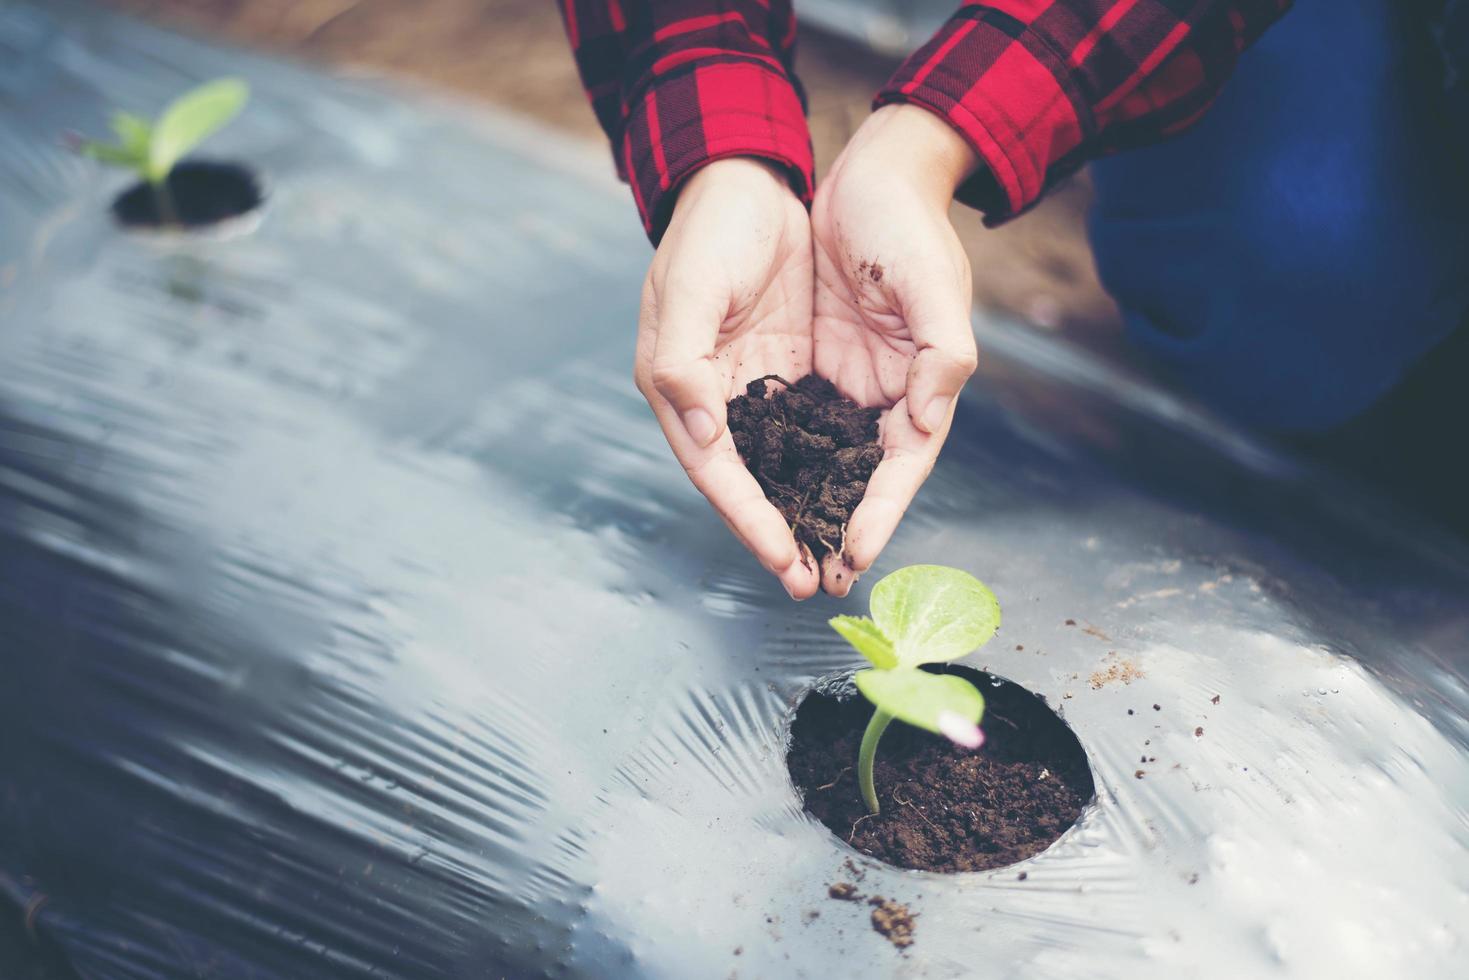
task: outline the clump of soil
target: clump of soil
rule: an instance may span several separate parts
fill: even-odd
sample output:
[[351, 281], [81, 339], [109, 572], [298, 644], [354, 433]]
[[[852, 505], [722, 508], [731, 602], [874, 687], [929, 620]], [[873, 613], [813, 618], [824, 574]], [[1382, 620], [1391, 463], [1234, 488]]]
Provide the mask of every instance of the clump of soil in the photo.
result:
[[1119, 658], [1115, 651], [1110, 651], [1100, 667], [1090, 675], [1089, 682], [1092, 689], [1098, 690], [1110, 683], [1118, 682], [1127, 685], [1146, 676], [1142, 669], [1134, 662], [1125, 658]]
[[1072, 731], [1038, 696], [1002, 678], [963, 667], [945, 665], [931, 670], [963, 675], [982, 690], [988, 704], [982, 724], [987, 740], [980, 751], [966, 750], [943, 738], [901, 723], [890, 725], [878, 748], [874, 777], [880, 805], [880, 815], [870, 817], [857, 788], [855, 765], [862, 732], [872, 712], [872, 705], [858, 695], [844, 700], [812, 693], [796, 712], [787, 764], [809, 812], [859, 851], [901, 867], [945, 872], [982, 871], [1014, 864], [1043, 851], [1076, 822], [1095, 788], [1084, 752]]
[[204, 227], [253, 210], [263, 202], [263, 192], [254, 173], [236, 164], [202, 161], [187, 161], [176, 166], [166, 180], [167, 197], [164, 201], [147, 182], [135, 184], [117, 197], [112, 206], [114, 216], [121, 225], [132, 228]]
[[911, 912], [907, 906], [881, 896], [873, 896], [868, 902], [872, 906], [871, 919], [873, 928], [898, 948], [904, 948], [913, 944], [916, 914]]
[[[900, 949], [913, 945], [917, 914], [913, 912], [905, 905], [879, 895], [865, 896], [850, 882], [840, 881], [828, 886], [829, 898], [846, 902], [866, 902], [872, 909], [870, 920], [873, 928]], [[852, 867], [849, 860], [848, 867]]]
[[883, 456], [877, 441], [879, 408], [864, 408], [841, 396], [829, 381], [810, 374], [792, 384], [774, 375], [749, 382], [745, 393], [728, 402], [728, 425], [739, 453], [763, 490], [792, 528], [797, 541], [807, 546], [818, 561], [828, 554], [840, 554], [846, 525], [865, 493], [868, 480]]

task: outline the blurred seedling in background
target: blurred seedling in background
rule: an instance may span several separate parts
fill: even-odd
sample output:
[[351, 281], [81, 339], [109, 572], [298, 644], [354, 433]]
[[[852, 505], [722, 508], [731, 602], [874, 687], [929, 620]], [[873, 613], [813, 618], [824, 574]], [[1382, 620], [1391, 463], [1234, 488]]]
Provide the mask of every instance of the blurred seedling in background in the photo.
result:
[[178, 97], [166, 107], [155, 121], [124, 111], [117, 111], [110, 122], [118, 141], [110, 142], [83, 139], [77, 143], [78, 152], [100, 162], [134, 171], [151, 187], [163, 224], [179, 225], [178, 212], [170, 193], [168, 182], [176, 164], [207, 138], [232, 121], [243, 109], [249, 98], [249, 86], [241, 79], [224, 78], [205, 83]]
[[831, 626], [874, 665], [855, 674], [856, 688], [876, 706], [859, 749], [858, 778], [861, 794], [870, 814], [878, 814], [879, 806], [873, 780], [873, 763], [879, 740], [893, 718], [946, 737], [971, 750], [984, 743], [979, 725], [985, 706], [984, 696], [973, 684], [959, 676], [925, 672], [921, 666], [960, 659], [992, 638], [1000, 625], [1000, 607], [992, 591], [972, 575], [958, 569], [933, 565], [915, 565], [900, 569], [881, 579], [871, 591], [870, 617], [836, 616], [829, 621]]

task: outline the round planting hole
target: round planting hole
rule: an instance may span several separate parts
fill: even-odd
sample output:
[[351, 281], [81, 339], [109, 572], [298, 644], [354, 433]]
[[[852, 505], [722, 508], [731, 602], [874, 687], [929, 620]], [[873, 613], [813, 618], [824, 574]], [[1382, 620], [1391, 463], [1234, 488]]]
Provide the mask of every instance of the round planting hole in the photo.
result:
[[967, 667], [946, 665], [923, 669], [963, 676], [984, 692], [986, 708], [981, 725], [987, 739], [979, 750], [964, 749], [944, 738], [896, 721], [889, 726], [878, 747], [873, 778], [880, 806], [880, 815], [870, 816], [860, 796], [856, 774], [859, 745], [873, 707], [857, 693], [841, 698], [812, 691], [796, 711], [787, 765], [808, 812], [857, 850], [898, 867], [944, 872], [981, 871], [1012, 865], [1043, 851], [1073, 826], [1094, 794], [1094, 782], [1086, 756], [1075, 734], [1041, 697], [1003, 678]]
[[160, 194], [149, 184], [140, 182], [123, 191], [113, 202], [112, 211], [118, 222], [127, 228], [201, 228], [250, 212], [263, 202], [263, 193], [259, 181], [251, 171], [237, 164], [205, 161], [189, 161], [176, 166], [165, 183], [166, 194]]

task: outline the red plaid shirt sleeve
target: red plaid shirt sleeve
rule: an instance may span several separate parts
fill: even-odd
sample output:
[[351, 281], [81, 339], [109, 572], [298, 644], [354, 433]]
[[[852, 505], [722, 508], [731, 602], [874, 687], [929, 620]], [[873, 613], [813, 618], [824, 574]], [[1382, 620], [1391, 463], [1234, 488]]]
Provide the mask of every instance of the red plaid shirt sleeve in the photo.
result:
[[985, 166], [959, 190], [958, 199], [984, 211], [991, 225], [1015, 216], [1037, 202], [1047, 189], [1094, 157], [1158, 140], [1183, 130], [1203, 115], [1230, 74], [1240, 53], [1289, 7], [1291, 0], [995, 0], [965, 4], [925, 46], [908, 59], [877, 97], [875, 105], [911, 102], [945, 117], [981, 157]]
[[724, 157], [753, 155], [784, 166], [795, 191], [808, 205], [814, 184], [812, 153], [801, 94], [793, 72], [795, 21], [789, 0], [560, 0], [563, 20], [587, 94], [601, 126], [610, 138], [619, 174], [629, 182], [649, 236], [656, 244], [667, 225], [679, 183], [707, 162]]

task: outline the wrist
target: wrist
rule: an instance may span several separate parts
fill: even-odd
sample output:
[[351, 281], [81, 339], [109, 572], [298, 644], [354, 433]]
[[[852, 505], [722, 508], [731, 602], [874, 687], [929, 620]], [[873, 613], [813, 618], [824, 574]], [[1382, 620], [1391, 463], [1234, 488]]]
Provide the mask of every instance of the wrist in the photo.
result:
[[861, 126], [847, 152], [867, 165], [877, 168], [891, 179], [903, 181], [940, 206], [947, 207], [957, 189], [981, 167], [983, 161], [965, 139], [940, 116], [917, 105], [893, 104], [879, 108]]
[[756, 201], [765, 198], [779, 199], [796, 198], [787, 173], [781, 165], [763, 158], [738, 156], [712, 160], [691, 174], [677, 191], [674, 214], [710, 192], [728, 192], [753, 196]]

